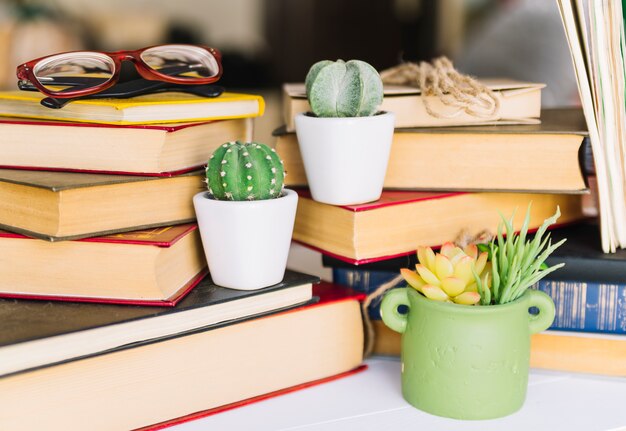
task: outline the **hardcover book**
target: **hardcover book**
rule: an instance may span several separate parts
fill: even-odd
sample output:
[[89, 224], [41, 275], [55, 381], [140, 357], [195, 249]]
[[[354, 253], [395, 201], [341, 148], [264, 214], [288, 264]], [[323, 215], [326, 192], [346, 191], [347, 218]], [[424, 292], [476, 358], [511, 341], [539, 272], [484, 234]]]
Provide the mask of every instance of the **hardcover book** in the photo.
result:
[[315, 277], [287, 270], [284, 280], [275, 286], [253, 291], [240, 291], [216, 286], [208, 276], [174, 307], [148, 307], [121, 305], [0, 299], [0, 312], [5, 330], [0, 335], [0, 376], [8, 375], [86, 357], [136, 344], [167, 338], [231, 320], [247, 317], [307, 302], [312, 298], [312, 284], [320, 281]]
[[139, 96], [125, 99], [86, 99], [73, 101], [61, 109], [50, 109], [41, 105], [40, 100], [46, 96], [37, 92], [15, 91], [0, 92], [0, 116], [108, 124], [147, 124], [202, 121], [257, 117], [264, 113], [264, 101], [261, 96], [248, 94], [226, 93], [214, 98], [203, 97], [185, 93], [169, 92]]
[[[609, 284], [580, 281], [558, 281], [551, 279], [545, 279], [536, 284], [536, 288], [546, 293], [553, 299], [556, 308], [554, 321], [550, 329], [566, 331], [578, 331], [620, 334], [626, 335], [626, 284]], [[366, 294], [370, 294], [383, 284], [388, 282], [398, 276], [398, 271], [374, 271], [359, 269], [337, 268], [332, 269], [334, 283], [347, 286]], [[380, 304], [382, 297], [373, 300], [368, 309], [369, 318], [380, 320]], [[397, 286], [407, 286], [406, 282], [402, 279]]]
[[[541, 97], [541, 89], [546, 85], [537, 83], [528, 83], [505, 79], [485, 79], [480, 81], [494, 91], [500, 103], [500, 109], [492, 117], [477, 117], [461, 112], [453, 118], [436, 118], [427, 113], [424, 105], [423, 98], [418, 88], [405, 86], [385, 86], [383, 103], [380, 107], [380, 111], [392, 111], [396, 116], [396, 127], [400, 128], [409, 127], [432, 127], [485, 124], [539, 124]], [[304, 84], [291, 84], [283, 85], [283, 119], [289, 132], [295, 131], [294, 117], [299, 113], [309, 112], [310, 108], [306, 96]], [[448, 108], [435, 96], [427, 96], [429, 105], [436, 112], [446, 112]]]
[[[588, 220], [583, 222], [557, 228], [550, 232], [553, 243], [566, 238], [565, 243], [555, 250], [546, 260], [547, 265], [554, 265], [562, 262], [566, 265], [550, 275], [550, 279], [559, 281], [592, 282], [603, 284], [622, 284], [626, 282], [626, 250], [620, 250], [612, 254], [603, 253], [599, 236], [600, 229], [596, 221]], [[397, 272], [402, 268], [412, 268], [418, 263], [416, 254], [412, 253], [405, 256], [360, 264], [359, 269], [370, 271], [392, 271]], [[324, 266], [338, 268], [356, 269], [351, 263], [323, 254], [322, 259]]]
[[[385, 189], [438, 190], [530, 191], [537, 192], [572, 193], [585, 191], [587, 187], [582, 166], [591, 164], [584, 159], [591, 156], [584, 117], [579, 109], [543, 110], [541, 124], [529, 125], [514, 125], [395, 129], [384, 185]], [[307, 180], [295, 133], [287, 133], [283, 127], [275, 131], [277, 152], [281, 155], [288, 175], [285, 180], [287, 186], [307, 186]]]
[[473, 235], [485, 230], [495, 231], [500, 220], [499, 213], [511, 214], [518, 209], [514, 224], [520, 227], [523, 215], [519, 208], [526, 208], [532, 202], [530, 229], [537, 228], [547, 218], [553, 215], [559, 205], [562, 214], [557, 223], [565, 224], [583, 220], [580, 195], [556, 194], [494, 193], [438, 193], [399, 191], [383, 191], [381, 199], [375, 202], [360, 205], [334, 206], [313, 201], [307, 190], [298, 190], [300, 196], [293, 235], [293, 239], [325, 254], [353, 264], [361, 264], [413, 254], [418, 245], [436, 246], [453, 240], [463, 231]]
[[[531, 336], [530, 367], [551, 370], [586, 373], [613, 376], [626, 377], [626, 339], [624, 335], [602, 334], [597, 333], [548, 330]], [[399, 356], [401, 348], [401, 338], [400, 334], [388, 328], [382, 321], [372, 321], [375, 335], [373, 352], [382, 355]]]
[[203, 170], [171, 177], [148, 177], [113, 175], [0, 169], [0, 227], [6, 230], [53, 241], [99, 236], [126, 231], [186, 223], [196, 220], [191, 197], [205, 189]]
[[[324, 382], [337, 375], [349, 375], [351, 370], [358, 370], [362, 362], [363, 334], [359, 300], [361, 296], [339, 286], [325, 284], [314, 289], [319, 302], [262, 317], [205, 327], [186, 333], [176, 329], [165, 339], [156, 339], [145, 343], [129, 344], [101, 354], [0, 378], [0, 401], [3, 413], [0, 417], [0, 428], [15, 431], [42, 429], [49, 431], [88, 428], [93, 431], [147, 427], [155, 429], [203, 416], [316, 383]], [[61, 351], [77, 344], [73, 342], [59, 347]], [[5, 364], [5, 356], [0, 348], [0, 363]], [[40, 354], [49, 354], [55, 350], [47, 349]], [[150, 327], [160, 327], [153, 322]]]
[[124, 303], [140, 305], [173, 306], [206, 275], [207, 271], [197, 224], [183, 224], [73, 241], [50, 242], [0, 230], [0, 247], [2, 251], [0, 262], [0, 297], [110, 303]]
[[160, 176], [169, 176], [196, 169], [205, 164], [214, 150], [224, 142], [249, 139], [252, 133], [252, 119], [242, 119], [194, 123], [121, 126], [71, 122], [0, 118], [0, 167], [19, 169], [75, 171]]

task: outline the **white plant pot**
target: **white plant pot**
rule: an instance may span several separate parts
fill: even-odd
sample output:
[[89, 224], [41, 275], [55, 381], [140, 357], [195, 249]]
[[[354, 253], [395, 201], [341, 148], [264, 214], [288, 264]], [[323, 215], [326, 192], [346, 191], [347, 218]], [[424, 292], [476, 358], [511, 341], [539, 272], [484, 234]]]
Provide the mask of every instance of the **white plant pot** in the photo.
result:
[[203, 246], [207, 260], [211, 277], [214, 283], [220, 286], [241, 290], [253, 290], [278, 284], [283, 280], [294, 224], [298, 197], [295, 191], [285, 189], [282, 197], [273, 199], [252, 201], [223, 201], [210, 198], [207, 192], [198, 193], [194, 196], [193, 201], [200, 231]]
[[377, 200], [381, 196], [393, 136], [395, 115], [389, 112], [368, 117], [322, 118], [301, 114], [295, 117], [296, 132], [310, 190], [314, 201], [336, 205], [358, 204]]

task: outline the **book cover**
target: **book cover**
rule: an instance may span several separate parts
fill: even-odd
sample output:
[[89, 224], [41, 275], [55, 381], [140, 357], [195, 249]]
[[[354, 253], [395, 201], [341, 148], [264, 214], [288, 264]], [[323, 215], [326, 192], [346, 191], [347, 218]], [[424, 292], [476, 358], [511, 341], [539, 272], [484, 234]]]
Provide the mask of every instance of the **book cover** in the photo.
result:
[[[130, 244], [151, 246], [164, 247], [170, 247], [190, 232], [194, 231], [198, 229], [198, 225], [194, 223], [188, 223], [179, 225], [158, 227], [135, 231], [117, 233], [109, 235], [79, 239], [75, 241], [98, 243], [109, 243]], [[0, 238], [14, 238], [36, 240], [27, 236], [12, 232], [0, 230]]]
[[[238, 320], [303, 303], [311, 299], [311, 285], [318, 282], [319, 278], [287, 270], [282, 282], [274, 286], [254, 291], [240, 291], [216, 286], [208, 276], [174, 307], [152, 307], [121, 305], [0, 299], [0, 318], [5, 329], [0, 335], [0, 376], [7, 375], [87, 357], [148, 342], [154, 342], [231, 321]], [[340, 300], [331, 296], [328, 300]]]
[[0, 92], [0, 116], [108, 124], [146, 124], [200, 121], [256, 117], [264, 113], [264, 99], [257, 95], [233, 93], [226, 93], [214, 98], [207, 98], [184, 93], [168, 92], [146, 95], [125, 99], [87, 99], [74, 101], [61, 109], [48, 109], [39, 103], [45, 96], [37, 92], [13, 91]]

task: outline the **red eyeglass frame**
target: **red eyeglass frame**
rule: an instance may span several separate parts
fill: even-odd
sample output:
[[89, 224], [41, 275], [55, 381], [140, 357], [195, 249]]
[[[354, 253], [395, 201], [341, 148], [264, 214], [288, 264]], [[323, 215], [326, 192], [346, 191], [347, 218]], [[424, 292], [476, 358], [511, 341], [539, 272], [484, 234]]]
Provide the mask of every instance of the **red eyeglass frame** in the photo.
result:
[[[177, 44], [161, 44], [130, 51], [125, 50], [112, 52], [92, 51], [71, 51], [53, 54], [38, 58], [19, 65], [16, 70], [18, 80], [26, 80], [36, 87], [40, 92], [48, 96], [58, 98], [67, 98], [95, 94], [109, 88], [118, 82], [121, 68], [121, 61], [131, 61], [142, 78], [154, 81], [162, 81], [180, 84], [197, 85], [214, 83], [220, 79], [223, 73], [221, 52], [215, 48], [199, 45]], [[113, 60], [114, 68], [111, 78], [103, 83], [89, 88], [75, 90], [57, 91], [48, 90], [39, 82], [34, 73], [35, 66], [41, 61], [59, 55], [84, 52], [104, 54]], [[168, 46], [185, 46], [206, 49], [215, 59], [218, 66], [218, 72], [215, 76], [204, 78], [181, 78], [162, 74], [151, 68], [141, 59], [141, 54], [145, 51], [154, 48]]]

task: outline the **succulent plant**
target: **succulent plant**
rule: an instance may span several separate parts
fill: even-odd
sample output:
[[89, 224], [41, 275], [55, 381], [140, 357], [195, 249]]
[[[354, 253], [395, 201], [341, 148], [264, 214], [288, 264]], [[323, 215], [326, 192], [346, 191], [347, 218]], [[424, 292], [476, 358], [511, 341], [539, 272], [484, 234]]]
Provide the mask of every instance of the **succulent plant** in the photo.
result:
[[324, 60], [314, 64], [310, 69], [305, 79], [306, 94], [314, 114], [319, 117], [353, 117], [370, 116], [375, 114], [383, 99], [383, 85], [377, 70], [367, 63], [359, 60], [351, 60], [347, 62], [340, 60], [334, 61]]
[[215, 199], [239, 201], [248, 200], [262, 200], [280, 197], [282, 192], [285, 174], [283, 164], [275, 150], [264, 144], [254, 142], [246, 143], [237, 141], [223, 144], [211, 155], [206, 168], [206, 179], [209, 192]]
[[473, 305], [478, 303], [481, 297], [477, 290], [475, 274], [482, 278], [485, 285], [489, 285], [488, 252], [479, 253], [477, 246], [472, 244], [462, 249], [449, 242], [441, 247], [440, 253], [436, 253], [429, 247], [418, 247], [417, 252], [419, 262], [416, 266], [416, 270], [402, 269], [401, 273], [407, 283], [428, 298], [437, 301], [453, 302], [459, 304]]
[[[508, 220], [502, 216], [502, 221], [499, 225], [497, 235], [488, 246], [490, 258], [492, 279], [490, 285], [485, 285], [476, 273], [475, 279], [481, 298], [480, 302], [482, 305], [503, 304], [513, 301], [523, 295], [527, 289], [552, 272], [562, 267], [563, 263], [548, 268], [544, 263], [548, 256], [557, 248], [564, 243], [564, 239], [552, 245], [549, 232], [546, 236], [545, 234], [549, 226], [555, 223], [560, 215], [560, 210], [558, 206], [555, 214], [544, 221], [535, 234], [533, 240], [527, 240], [530, 217], [531, 205], [529, 205], [519, 234], [514, 232], [513, 221], [514, 215]], [[506, 229], [506, 238], [503, 234]]]

